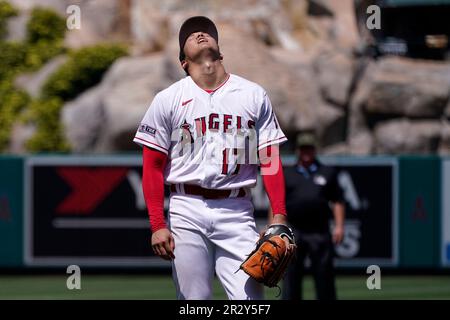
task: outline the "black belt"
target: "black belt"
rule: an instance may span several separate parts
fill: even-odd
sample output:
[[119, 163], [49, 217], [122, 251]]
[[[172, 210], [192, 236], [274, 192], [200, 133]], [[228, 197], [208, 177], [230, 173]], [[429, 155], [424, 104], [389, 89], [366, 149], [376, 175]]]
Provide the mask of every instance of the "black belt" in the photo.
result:
[[[229, 198], [233, 190], [206, 189], [196, 185], [192, 185], [184, 184], [182, 188], [180, 185], [180, 189], [184, 189], [184, 193], [188, 195], [192, 195], [201, 196], [206, 199], [220, 199]], [[244, 188], [239, 188], [238, 195], [237, 193], [236, 197], [242, 197], [246, 196], [246, 192]], [[178, 192], [176, 187], [173, 183], [170, 187], [171, 192]]]

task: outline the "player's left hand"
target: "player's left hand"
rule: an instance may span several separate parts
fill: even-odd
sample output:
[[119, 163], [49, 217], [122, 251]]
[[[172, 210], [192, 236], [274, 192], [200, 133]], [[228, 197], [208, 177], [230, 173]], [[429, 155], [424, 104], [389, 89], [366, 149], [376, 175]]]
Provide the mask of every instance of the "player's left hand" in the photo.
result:
[[[287, 225], [288, 223], [286, 215], [282, 214], [274, 214], [274, 215], [271, 221], [269, 221], [269, 225], [274, 224], [282, 224]], [[284, 240], [289, 251], [294, 251], [296, 247], [296, 246], [291, 244], [288, 238], [284, 237], [283, 236], [283, 240]], [[263, 237], [268, 227], [261, 231], [260, 236], [261, 237]]]
[[250, 253], [241, 265], [240, 269], [244, 270], [248, 275], [257, 281], [263, 283], [269, 287], [273, 287], [277, 285], [285, 273], [289, 263], [295, 254], [294, 250], [296, 247], [293, 231], [284, 224], [278, 223], [270, 225], [263, 237], [259, 239], [254, 250]]
[[287, 225], [287, 219], [286, 215], [282, 214], [274, 214], [272, 221], [271, 220], [270, 224], [283, 224]]
[[333, 241], [335, 244], [339, 244], [342, 242], [344, 235], [344, 227], [342, 226], [335, 226], [333, 232]]

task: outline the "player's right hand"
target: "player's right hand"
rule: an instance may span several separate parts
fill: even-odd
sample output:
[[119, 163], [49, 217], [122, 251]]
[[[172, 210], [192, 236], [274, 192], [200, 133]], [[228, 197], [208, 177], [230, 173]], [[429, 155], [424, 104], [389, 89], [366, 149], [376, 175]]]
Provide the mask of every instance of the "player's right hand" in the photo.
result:
[[158, 230], [152, 234], [151, 242], [154, 253], [162, 258], [166, 260], [170, 260], [175, 259], [174, 253], [175, 245], [174, 240], [169, 230], [165, 228]]

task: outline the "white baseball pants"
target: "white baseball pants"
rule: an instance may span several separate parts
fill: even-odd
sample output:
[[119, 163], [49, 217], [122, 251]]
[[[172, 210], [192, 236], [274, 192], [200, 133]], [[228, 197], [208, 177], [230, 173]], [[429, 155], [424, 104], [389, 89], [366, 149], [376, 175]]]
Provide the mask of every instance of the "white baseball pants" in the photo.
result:
[[171, 194], [170, 203], [169, 225], [174, 238], [175, 246], [175, 258], [172, 262], [172, 272], [177, 292], [177, 299], [188, 299], [205, 300], [212, 299], [212, 282], [215, 272], [229, 299], [246, 300], [263, 300], [263, 287], [239, 268], [240, 265], [254, 248], [259, 236], [257, 231], [253, 214], [253, 206], [249, 197], [241, 198], [230, 198], [214, 200], [206, 200], [198, 196], [179, 194]]

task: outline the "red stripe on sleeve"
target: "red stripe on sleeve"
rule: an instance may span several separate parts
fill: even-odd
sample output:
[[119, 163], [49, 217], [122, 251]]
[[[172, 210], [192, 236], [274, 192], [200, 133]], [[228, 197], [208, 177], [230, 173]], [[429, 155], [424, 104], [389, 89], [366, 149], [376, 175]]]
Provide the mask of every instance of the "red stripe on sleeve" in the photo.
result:
[[155, 143], [153, 143], [147, 140], [143, 139], [139, 137], [136, 137], [134, 138], [145, 142], [149, 144], [153, 145], [162, 149], [166, 151], [167, 151], [169, 150]]

